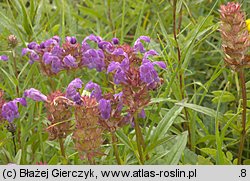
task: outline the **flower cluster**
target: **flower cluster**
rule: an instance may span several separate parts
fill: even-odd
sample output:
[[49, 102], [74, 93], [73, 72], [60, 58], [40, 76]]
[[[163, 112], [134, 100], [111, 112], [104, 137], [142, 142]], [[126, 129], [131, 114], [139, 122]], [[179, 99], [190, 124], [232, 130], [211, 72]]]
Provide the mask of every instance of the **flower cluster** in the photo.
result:
[[246, 57], [246, 52], [248, 47], [250, 46], [249, 33], [247, 29], [247, 26], [245, 18], [245, 14], [241, 9], [241, 7], [239, 3], [229, 2], [225, 5], [221, 5], [220, 10], [221, 23], [220, 30], [222, 38], [222, 47], [225, 54], [225, 58], [224, 59], [225, 63], [233, 69], [236, 70], [240, 68], [241, 67], [245, 67], [250, 65], [249, 62]]
[[[112, 85], [116, 84], [115, 89], [114, 86], [110, 87], [110, 92], [103, 93], [101, 87], [96, 83], [89, 81], [85, 86], [83, 91], [83, 82], [79, 77], [70, 82], [66, 89], [65, 94], [58, 90], [47, 95], [42, 94], [38, 89], [30, 88], [24, 92], [23, 98], [18, 98], [2, 106], [2, 116], [10, 121], [19, 116], [17, 108], [17, 101], [26, 106], [26, 97], [36, 101], [43, 101], [45, 105], [47, 113], [47, 117], [50, 122], [46, 129], [49, 133], [51, 139], [63, 139], [71, 133], [77, 149], [80, 155], [91, 160], [97, 155], [103, 155], [100, 151], [100, 147], [103, 142], [103, 132], [107, 131], [112, 133], [127, 124], [133, 124], [134, 117], [146, 118], [144, 109], [150, 101], [150, 91], [155, 89], [162, 83], [157, 72], [156, 66], [162, 69], [166, 69], [165, 63], [161, 61], [151, 61], [150, 57], [159, 55], [155, 50], [146, 51], [144, 44], [150, 42], [150, 38], [146, 36], [139, 37], [132, 47], [126, 44], [120, 45], [118, 38], [113, 38], [112, 41], [104, 41], [101, 37], [90, 35], [83, 40], [81, 46], [77, 41], [75, 37], [67, 37], [64, 43], [60, 47], [60, 38], [55, 36], [39, 44], [32, 42], [28, 44], [28, 47], [23, 49], [22, 54], [30, 57], [30, 63], [39, 62], [41, 68], [46, 75], [58, 74], [62, 70], [67, 70], [85, 67], [105, 72], [109, 74], [108, 78]], [[96, 49], [92, 48], [93, 44], [96, 44]]]

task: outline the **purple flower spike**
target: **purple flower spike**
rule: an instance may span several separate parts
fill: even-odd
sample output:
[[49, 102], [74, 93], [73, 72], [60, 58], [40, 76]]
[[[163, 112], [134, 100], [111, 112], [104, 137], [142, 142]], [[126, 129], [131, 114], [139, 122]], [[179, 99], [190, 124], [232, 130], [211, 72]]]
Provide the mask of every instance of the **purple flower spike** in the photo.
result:
[[155, 69], [154, 68], [153, 64], [150, 62], [146, 62], [148, 63], [143, 63], [140, 67], [140, 79], [144, 82], [148, 84], [154, 83], [155, 82], [159, 82], [159, 78], [157, 73]]
[[66, 66], [71, 67], [72, 67], [76, 68], [77, 66], [76, 60], [72, 55], [68, 55], [64, 57], [63, 62], [64, 62]]
[[67, 88], [66, 91], [66, 96], [67, 98], [72, 100], [78, 104], [82, 103], [81, 102], [81, 96], [79, 92], [78, 93], [78, 89], [82, 88], [83, 81], [82, 83], [81, 79], [77, 78], [75, 79], [71, 82], [70, 83]]
[[35, 101], [47, 101], [47, 97], [38, 90], [33, 88], [29, 88], [31, 89], [25, 90], [24, 95], [24, 97], [26, 97], [30, 98]]
[[110, 118], [111, 110], [111, 105], [110, 100], [102, 99], [99, 101], [99, 109], [101, 113], [101, 117], [104, 119], [108, 119]]
[[0, 58], [0, 60], [4, 61], [8, 61], [9, 57], [8, 59], [8, 56], [4, 55], [1, 55]]
[[141, 44], [141, 40], [142, 40], [149, 43], [150, 42], [150, 38], [147, 36], [141, 36], [135, 41], [134, 46], [135, 47], [133, 47], [135, 52], [141, 51], [139, 52], [144, 53], [145, 51], [145, 49], [142, 43]]
[[113, 38], [112, 41], [113, 44], [115, 45], [119, 44], [119, 39], [117, 38]]
[[90, 90], [88, 91], [92, 90], [91, 95], [91, 97], [95, 97], [98, 102], [102, 97], [102, 91], [99, 85], [91, 81], [87, 83], [85, 87], [85, 90]]
[[4, 104], [2, 108], [2, 117], [11, 123], [14, 119], [19, 117], [20, 116], [18, 110], [17, 102], [21, 103], [23, 106], [27, 106], [27, 104], [25, 98], [18, 98], [14, 99], [14, 100]]

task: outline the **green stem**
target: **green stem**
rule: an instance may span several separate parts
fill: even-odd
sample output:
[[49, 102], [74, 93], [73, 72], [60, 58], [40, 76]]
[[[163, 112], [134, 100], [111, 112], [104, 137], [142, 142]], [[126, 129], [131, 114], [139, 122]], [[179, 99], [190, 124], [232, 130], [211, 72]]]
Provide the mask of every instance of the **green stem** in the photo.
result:
[[114, 132], [110, 133], [112, 134], [112, 143], [115, 155], [117, 162], [118, 165], [121, 165], [121, 161], [118, 150], [117, 143], [117, 138]]
[[64, 147], [64, 142], [62, 138], [59, 138], [59, 142], [60, 146], [61, 154], [66, 161], [67, 161], [67, 160]]
[[246, 115], [247, 99], [246, 88], [245, 81], [244, 68], [240, 68], [239, 72], [240, 80], [241, 89], [242, 99], [242, 105], [243, 109], [242, 114], [242, 129], [240, 138], [240, 142], [238, 156], [238, 165], [242, 164], [241, 163], [243, 150], [244, 149], [244, 145], [246, 133]]
[[[178, 63], [180, 68], [179, 73], [179, 83], [181, 94], [181, 99], [183, 100], [185, 97], [184, 89], [185, 85], [184, 81], [183, 72], [181, 64], [182, 64], [181, 55], [181, 51], [177, 38], [177, 32], [180, 32], [181, 25], [182, 19], [182, 8], [181, 11], [179, 18], [178, 30], [177, 31], [176, 23], [177, 19], [176, 16], [176, 12], [177, 6], [176, 8], [177, 2], [177, 0], [174, 0], [173, 3], [173, 29], [174, 39], [176, 43], [177, 53]], [[186, 123], [183, 126], [185, 130], [188, 130], [188, 145], [191, 150], [193, 147], [192, 141], [192, 137], [190, 127], [190, 123]], [[184, 108], [184, 110], [185, 120], [188, 122], [188, 113], [186, 108]]]
[[138, 149], [140, 160], [140, 164], [144, 164], [144, 158], [142, 149], [142, 145], [141, 142], [142, 144], [141, 136], [142, 138], [141, 132], [138, 121], [137, 117], [137, 113], [135, 113], [134, 118], [135, 127], [136, 139]]
[[[15, 49], [12, 49], [12, 55], [13, 59], [14, 69], [15, 77], [18, 78], [18, 74], [17, 65], [16, 58]], [[16, 92], [18, 98], [19, 96], [19, 87], [20, 86], [16, 85]]]

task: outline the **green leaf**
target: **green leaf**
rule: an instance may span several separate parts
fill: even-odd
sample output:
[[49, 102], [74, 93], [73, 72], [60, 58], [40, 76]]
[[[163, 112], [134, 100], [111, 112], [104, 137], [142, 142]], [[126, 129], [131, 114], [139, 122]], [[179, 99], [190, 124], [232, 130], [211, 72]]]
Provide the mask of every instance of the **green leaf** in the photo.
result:
[[167, 158], [164, 160], [165, 164], [172, 165], [174, 165], [178, 164], [179, 161], [183, 152], [186, 147], [187, 141], [188, 132], [184, 132], [180, 135], [176, 136], [174, 143], [174, 144], [169, 151], [169, 154], [166, 155]]
[[211, 93], [215, 96], [212, 100], [212, 102], [216, 104], [220, 101], [221, 102], [230, 102], [235, 101], [235, 96], [231, 93], [227, 91], [214, 91]]
[[158, 141], [156, 140], [158, 140], [163, 138], [172, 124], [173, 124], [175, 120], [179, 115], [181, 112], [183, 108], [182, 106], [174, 106], [174, 107], [170, 109], [168, 113], [164, 116], [158, 125], [155, 129], [153, 133], [151, 138], [150, 139], [150, 144], [156, 146], [158, 146], [154, 144]]
[[14, 163], [15, 163], [19, 165], [21, 160], [22, 155], [22, 151], [23, 150], [19, 149], [14, 159]]
[[[183, 106], [191, 109], [204, 114], [209, 116], [215, 118], [217, 113], [215, 110], [205, 107], [194, 104], [188, 103], [183, 103], [179, 102], [181, 103], [176, 103], [176, 105]], [[218, 117], [216, 117], [220, 120], [223, 120], [223, 114], [219, 112], [218, 115]]]

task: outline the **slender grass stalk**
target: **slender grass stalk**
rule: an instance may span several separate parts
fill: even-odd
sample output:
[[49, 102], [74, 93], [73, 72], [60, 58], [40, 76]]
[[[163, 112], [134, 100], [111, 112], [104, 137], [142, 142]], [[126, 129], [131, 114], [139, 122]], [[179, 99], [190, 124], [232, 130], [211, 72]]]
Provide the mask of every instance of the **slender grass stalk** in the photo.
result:
[[[180, 68], [179, 73], [179, 83], [181, 94], [181, 98], [182, 100], [185, 99], [184, 87], [185, 87], [184, 79], [183, 75], [183, 71], [181, 67], [182, 62], [181, 59], [181, 51], [177, 38], [177, 32], [180, 32], [182, 19], [182, 14], [181, 12], [180, 15], [179, 19], [178, 28], [176, 25], [177, 21], [176, 14], [176, 8], [177, 0], [174, 0], [173, 3], [173, 30], [174, 38], [176, 43], [177, 51], [178, 63]], [[194, 147], [193, 146], [191, 137], [191, 132], [189, 123], [183, 125], [185, 130], [187, 129], [188, 131], [188, 145], [190, 149]], [[188, 123], [188, 113], [186, 108], [182, 109], [184, 110], [185, 119]], [[182, 10], [180, 11], [182, 12]]]
[[246, 88], [245, 81], [244, 68], [240, 68], [239, 73], [241, 89], [242, 99], [242, 105], [243, 109], [242, 114], [242, 129], [240, 138], [240, 142], [238, 156], [238, 165], [242, 164], [241, 163], [243, 150], [244, 149], [244, 145], [246, 133], [246, 115], [247, 99]]
[[144, 164], [145, 160], [144, 162], [144, 157], [142, 148], [142, 144], [141, 144], [143, 139], [140, 128], [137, 116], [137, 113], [135, 113], [134, 118], [135, 128], [136, 138], [137, 146], [139, 154], [140, 160], [140, 164]]
[[112, 143], [115, 155], [117, 162], [118, 165], [121, 165], [121, 161], [118, 150], [117, 143], [117, 138], [115, 134], [115, 133], [112, 132], [111, 135], [112, 133]]
[[[15, 77], [18, 78], [18, 69], [17, 68], [16, 55], [14, 47], [11, 51], [12, 52], [13, 64], [14, 69]], [[18, 98], [19, 96], [19, 87], [20, 86], [16, 85], [16, 92]]]

